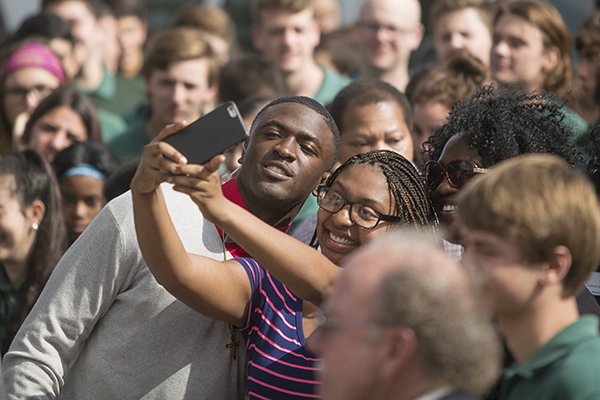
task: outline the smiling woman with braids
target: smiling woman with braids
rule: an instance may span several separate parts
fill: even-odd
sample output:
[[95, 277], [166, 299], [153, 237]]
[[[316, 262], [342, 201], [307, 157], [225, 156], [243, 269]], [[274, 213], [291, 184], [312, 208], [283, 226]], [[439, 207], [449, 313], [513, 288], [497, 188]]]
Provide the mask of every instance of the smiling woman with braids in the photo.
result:
[[[336, 264], [340, 264], [346, 255], [372, 238], [395, 225], [425, 227], [435, 227], [435, 218], [421, 178], [412, 164], [407, 159], [395, 152], [386, 150], [380, 150], [355, 155], [333, 172], [324, 185], [317, 190], [317, 200], [322, 211], [318, 216], [316, 235], [323, 255]], [[363, 229], [352, 219], [354, 214], [359, 215], [359, 211], [355, 205], [350, 208], [350, 219], [347, 219], [345, 196], [343, 191], [360, 191], [367, 204], [380, 201], [384, 207], [388, 208], [384, 201], [376, 198], [387, 192], [392, 205], [389, 212], [393, 217], [385, 220], [395, 223], [382, 230], [374, 229]], [[341, 187], [338, 193], [333, 189]], [[337, 216], [340, 210], [343, 218]], [[346, 226], [351, 227], [346, 232]]]
[[160, 171], [162, 179], [175, 183], [174, 189], [190, 195], [202, 212], [255, 259], [241, 258], [222, 262], [186, 253], [181, 245], [170, 240], [166, 244], [160, 238], [177, 236], [166, 209], [147, 201], [142, 195], [133, 196], [135, 223], [140, 247], [149, 267], [159, 282], [176, 297], [203, 314], [230, 322], [238, 328], [245, 339], [248, 352], [248, 389], [250, 398], [294, 398], [315, 397], [319, 383], [315, 376], [317, 356], [307, 348], [307, 340], [317, 327], [318, 306], [327, 295], [340, 270], [338, 264], [355, 249], [396, 226], [407, 226], [436, 230], [436, 217], [428, 198], [422, 178], [410, 161], [392, 151], [378, 150], [354, 156], [340, 166], [316, 192], [319, 207], [317, 233], [322, 253], [273, 228], [225, 198], [221, 190], [217, 167], [224, 158], [220, 155], [204, 166], [173, 162], [169, 160], [183, 160], [178, 152], [164, 146], [161, 155], [145, 152], [132, 187]]

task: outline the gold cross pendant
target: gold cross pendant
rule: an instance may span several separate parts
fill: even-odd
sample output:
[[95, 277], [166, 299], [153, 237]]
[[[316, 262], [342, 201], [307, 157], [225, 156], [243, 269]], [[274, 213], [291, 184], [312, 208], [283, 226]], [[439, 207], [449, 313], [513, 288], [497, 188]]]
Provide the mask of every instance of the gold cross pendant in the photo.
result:
[[237, 360], [237, 349], [240, 345], [239, 341], [237, 340], [236, 333], [231, 325], [229, 325], [230, 333], [230, 343], [227, 343], [225, 347], [230, 350], [230, 360], [232, 361]]

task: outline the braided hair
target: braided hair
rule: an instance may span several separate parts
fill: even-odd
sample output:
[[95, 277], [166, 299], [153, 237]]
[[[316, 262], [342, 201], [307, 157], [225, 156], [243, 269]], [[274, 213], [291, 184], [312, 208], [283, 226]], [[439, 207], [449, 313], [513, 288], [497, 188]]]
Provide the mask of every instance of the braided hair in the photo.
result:
[[357, 154], [338, 167], [327, 179], [325, 186], [330, 187], [344, 170], [353, 165], [371, 165], [376, 166], [380, 169], [387, 181], [390, 197], [393, 201], [395, 215], [401, 218], [400, 224], [413, 226], [418, 228], [429, 227], [436, 229], [437, 223], [437, 218], [429, 198], [423, 178], [411, 162], [398, 153], [387, 150], [376, 150], [368, 152]]

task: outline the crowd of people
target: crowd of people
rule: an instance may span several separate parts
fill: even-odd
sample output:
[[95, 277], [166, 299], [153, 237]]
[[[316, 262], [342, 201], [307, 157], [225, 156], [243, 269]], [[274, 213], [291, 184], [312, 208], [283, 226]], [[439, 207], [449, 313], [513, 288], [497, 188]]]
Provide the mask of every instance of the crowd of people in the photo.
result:
[[[360, 0], [357, 21], [342, 26], [338, 0], [254, 0], [247, 2], [252, 50], [240, 40], [241, 22], [219, 6], [194, 2], [183, 4], [168, 27], [149, 31], [145, 0], [42, 0], [39, 12], [25, 19], [0, 48], [0, 399], [358, 399], [447, 400], [600, 399], [600, 49], [600, 9], [593, 10], [573, 37], [549, 0], [434, 0], [425, 32], [419, 0]], [[164, 140], [227, 101], [234, 101], [248, 133], [246, 139], [199, 166]], [[416, 62], [411, 57], [429, 35], [435, 56]]]

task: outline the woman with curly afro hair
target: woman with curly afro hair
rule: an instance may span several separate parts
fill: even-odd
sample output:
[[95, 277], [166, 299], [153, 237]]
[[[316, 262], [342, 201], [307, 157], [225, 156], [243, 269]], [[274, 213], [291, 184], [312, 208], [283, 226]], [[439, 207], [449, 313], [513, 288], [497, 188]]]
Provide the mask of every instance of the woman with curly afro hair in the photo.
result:
[[[425, 166], [426, 185], [443, 230], [445, 250], [457, 258], [462, 257], [462, 246], [458, 245], [461, 241], [456, 199], [460, 190], [499, 162], [525, 153], [551, 153], [564, 159], [573, 167], [584, 168], [586, 161], [583, 151], [575, 145], [573, 133], [565, 127], [561, 107], [550, 95], [530, 94], [520, 91], [501, 91], [487, 85], [463, 102], [459, 102], [452, 110], [446, 123], [435, 132], [425, 144], [429, 159]], [[576, 296], [579, 314], [600, 314], [600, 309], [593, 295], [585, 288]], [[504, 366], [512, 364], [512, 355], [507, 349]], [[497, 387], [485, 398], [497, 398], [499, 387]], [[477, 213], [477, 209], [467, 211]]]
[[486, 86], [453, 108], [446, 123], [439, 128], [435, 132], [425, 144], [427, 161], [424, 171], [427, 183], [427, 187], [441, 224], [445, 231], [445, 239], [452, 243], [459, 243], [458, 230], [456, 222], [456, 207], [455, 196], [471, 177], [482, 173], [500, 161], [525, 153], [552, 153], [565, 159], [573, 166], [582, 166], [584, 162], [584, 153], [574, 145], [573, 133], [565, 127], [560, 105], [549, 94], [528, 94], [518, 90], [502, 91]]

